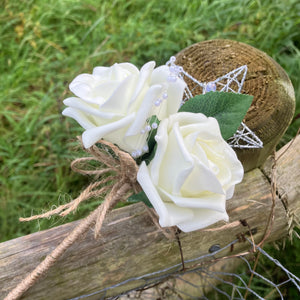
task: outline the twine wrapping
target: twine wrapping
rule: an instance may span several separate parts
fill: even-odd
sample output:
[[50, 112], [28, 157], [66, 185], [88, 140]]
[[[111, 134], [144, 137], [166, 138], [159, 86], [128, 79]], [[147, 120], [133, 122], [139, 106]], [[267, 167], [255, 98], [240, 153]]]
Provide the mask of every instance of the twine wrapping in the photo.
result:
[[[80, 203], [91, 198], [101, 196], [99, 195], [107, 194], [103, 203], [96, 208], [89, 216], [82, 220], [78, 226], [39, 264], [21, 283], [6, 296], [5, 300], [13, 300], [18, 299], [31, 287], [49, 270], [71, 245], [77, 241], [79, 237], [87, 231], [91, 225], [95, 224], [94, 237], [98, 237], [107, 213], [120, 201], [125, 199], [131, 194], [139, 192], [141, 189], [136, 179], [138, 167], [133, 158], [127, 153], [122, 151], [114, 145], [106, 141], [99, 141], [101, 148], [94, 146], [86, 150], [92, 157], [85, 157], [74, 160], [71, 165], [72, 169], [77, 172], [86, 175], [95, 175], [97, 179], [101, 176], [106, 175], [106, 177], [91, 184], [75, 199], [69, 203], [60, 206], [46, 213], [26, 218], [20, 218], [20, 221], [29, 221], [41, 218], [46, 218], [56, 214], [64, 216], [76, 210]], [[79, 167], [80, 164], [88, 165], [92, 161], [99, 161], [107, 167], [99, 170], [87, 170]]]

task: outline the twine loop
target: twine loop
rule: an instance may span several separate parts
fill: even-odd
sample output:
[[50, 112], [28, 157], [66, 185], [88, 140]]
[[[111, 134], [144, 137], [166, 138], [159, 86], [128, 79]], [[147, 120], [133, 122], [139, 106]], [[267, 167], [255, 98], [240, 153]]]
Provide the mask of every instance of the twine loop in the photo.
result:
[[[95, 238], [98, 237], [105, 217], [108, 211], [117, 203], [127, 198], [133, 193], [137, 193], [142, 190], [137, 181], [137, 175], [138, 167], [134, 159], [127, 153], [121, 150], [113, 144], [104, 140], [100, 140], [97, 144], [85, 150], [92, 156], [79, 158], [75, 159], [71, 164], [72, 170], [81, 174], [94, 176], [96, 181], [86, 187], [77, 198], [66, 204], [61, 205], [54, 209], [42, 214], [32, 216], [28, 218], [20, 218], [19, 221], [30, 221], [42, 218], [48, 218], [56, 214], [63, 217], [75, 211], [82, 202], [92, 198], [96, 198], [105, 195], [105, 200], [101, 205], [95, 223]], [[101, 167], [95, 168], [95, 162], [100, 163]], [[77, 138], [81, 141], [80, 137]]]
[[[5, 297], [5, 300], [14, 300], [18, 299], [44, 275], [57, 261], [65, 252], [69, 247], [73, 244], [94, 224], [94, 238], [99, 237], [102, 226], [106, 216], [110, 209], [119, 202], [126, 199], [131, 195], [140, 192], [141, 188], [137, 181], [137, 177], [138, 167], [135, 161], [130, 155], [111, 143], [101, 139], [97, 144], [85, 150], [92, 156], [75, 159], [71, 164], [71, 167], [74, 171], [84, 175], [93, 175], [96, 180], [83, 190], [77, 198], [66, 204], [60, 206], [43, 214], [32, 216], [28, 218], [20, 218], [19, 221], [29, 221], [49, 217], [56, 214], [61, 216], [65, 216], [75, 211], [82, 201], [101, 196], [105, 196], [104, 201], [74, 228], [60, 244], [25, 278]], [[94, 162], [100, 163], [101, 167], [95, 168]], [[152, 218], [155, 222], [156, 215], [151, 213]]]

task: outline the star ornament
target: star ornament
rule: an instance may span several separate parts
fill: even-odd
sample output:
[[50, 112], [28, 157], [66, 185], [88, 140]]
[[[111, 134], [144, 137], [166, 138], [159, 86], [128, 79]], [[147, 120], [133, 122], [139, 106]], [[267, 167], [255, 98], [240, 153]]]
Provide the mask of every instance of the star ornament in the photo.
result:
[[[184, 97], [181, 104], [183, 104], [196, 95], [195, 91], [202, 90], [202, 94], [209, 92], [213, 92], [217, 91], [222, 92], [230, 92], [240, 94], [242, 90], [243, 86], [247, 73], [247, 65], [241, 66], [218, 78], [213, 81], [207, 82], [200, 82], [192, 76], [185, 71], [182, 67], [175, 64], [176, 59], [173, 55], [166, 64], [169, 68], [170, 73], [169, 77], [174, 80], [178, 77], [184, 80], [187, 78], [193, 82], [193, 86], [191, 87], [186, 86], [184, 93]], [[230, 146], [234, 148], [244, 149], [257, 148], [263, 148], [263, 143], [253, 131], [243, 122], [241, 122], [240, 126], [234, 134], [227, 141]]]

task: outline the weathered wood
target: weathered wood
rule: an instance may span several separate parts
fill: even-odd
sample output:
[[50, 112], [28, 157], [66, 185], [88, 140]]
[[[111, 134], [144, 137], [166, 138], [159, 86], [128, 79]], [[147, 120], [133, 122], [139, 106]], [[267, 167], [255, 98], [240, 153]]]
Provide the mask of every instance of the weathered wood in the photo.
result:
[[[23, 299], [69, 299], [93, 293], [97, 294], [84, 299], [99, 299], [103, 296], [112, 296], [140, 286], [146, 282], [142, 279], [130, 281], [112, 289], [108, 287], [135, 277], [158, 271], [174, 265], [180, 263], [180, 254], [176, 242], [168, 240], [153, 223], [148, 214], [147, 210], [143, 204], [137, 204], [112, 211], [105, 222], [100, 239], [94, 241], [92, 229], [68, 250], [52, 269], [32, 288], [24, 295]], [[257, 231], [254, 235], [255, 242], [259, 242], [263, 237], [272, 201], [270, 189], [270, 161], [261, 170], [255, 169], [245, 174], [243, 182], [236, 187], [235, 195], [228, 203], [228, 210], [230, 217], [230, 223], [219, 222], [209, 228], [186, 234], [181, 233], [180, 238], [185, 260], [195, 258], [208, 253], [209, 248], [214, 244], [218, 244], [223, 247], [240, 235], [245, 233], [249, 230], [238, 221], [245, 218], [251, 228]], [[57, 245], [79, 221], [75, 222], [5, 242], [0, 244], [0, 296], [1, 300], [12, 289], [52, 251]], [[300, 136], [280, 159], [277, 164], [277, 185], [280, 196], [276, 199], [275, 220], [268, 242], [287, 236], [290, 230], [290, 218], [300, 218], [300, 212], [298, 199], [300, 194]], [[249, 244], [244, 242], [236, 243], [233, 249], [227, 249], [215, 256], [224, 256], [249, 250]]]

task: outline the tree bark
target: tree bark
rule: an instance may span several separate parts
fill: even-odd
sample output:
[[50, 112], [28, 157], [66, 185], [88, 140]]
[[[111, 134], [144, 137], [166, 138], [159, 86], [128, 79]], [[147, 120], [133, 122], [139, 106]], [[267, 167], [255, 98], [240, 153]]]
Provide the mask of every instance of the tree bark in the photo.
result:
[[[70, 299], [85, 295], [91, 295], [83, 299], [99, 299], [103, 297], [118, 295], [123, 292], [143, 286], [146, 282], [145, 278], [130, 280], [137, 277], [171, 267], [181, 262], [180, 253], [177, 242], [168, 240], [157, 226], [152, 222], [147, 209], [143, 204], [139, 203], [112, 211], [104, 222], [100, 239], [94, 240], [92, 228], [81, 239], [72, 246], [68, 250], [39, 282], [25, 293], [22, 299]], [[271, 186], [272, 162], [270, 158], [261, 169], [255, 169], [245, 174], [243, 182], [237, 186], [234, 197], [228, 201], [227, 208], [230, 218], [230, 223], [219, 222], [208, 228], [194, 232], [180, 234], [180, 238], [184, 259], [187, 260], [199, 257], [208, 253], [211, 246], [218, 245], [222, 248], [235, 239], [240, 238], [239, 242], [215, 255], [215, 257], [222, 257], [247, 251], [251, 248], [249, 242], [244, 242], [241, 237], [245, 236], [249, 237], [249, 227], [243, 225], [239, 220], [246, 220], [252, 231], [255, 242], [259, 243], [263, 238], [272, 204]], [[0, 298], [3, 298], [57, 246], [80, 221], [76, 221], [68, 224], [15, 239], [0, 244]], [[276, 204], [274, 212], [275, 220], [268, 238], [267, 242], [276, 241], [291, 234], [293, 226], [300, 217], [300, 204], [298, 200], [300, 195], [300, 136], [298, 136], [291, 146], [287, 145], [277, 153], [276, 173], [277, 193]], [[155, 281], [155, 276], [147, 277], [147, 282]], [[176, 268], [165, 272], [173, 273]], [[190, 262], [186, 267], [192, 267]]]

